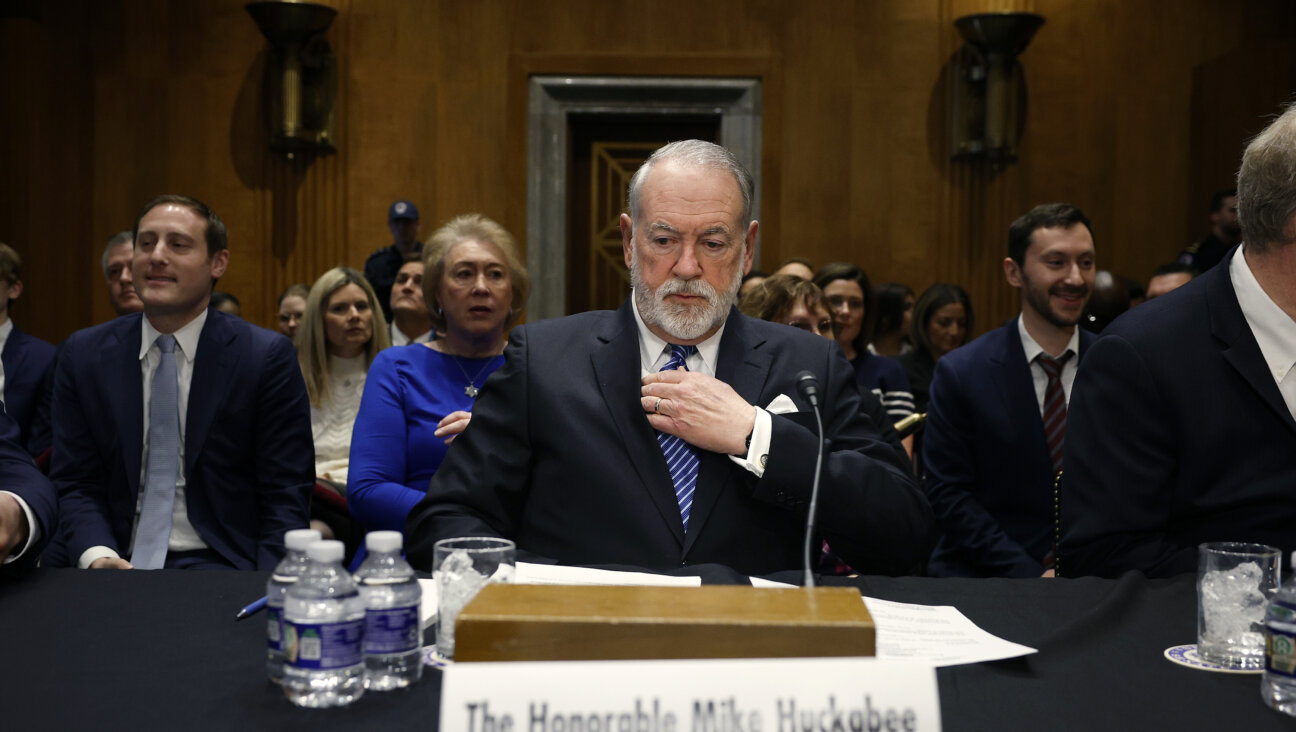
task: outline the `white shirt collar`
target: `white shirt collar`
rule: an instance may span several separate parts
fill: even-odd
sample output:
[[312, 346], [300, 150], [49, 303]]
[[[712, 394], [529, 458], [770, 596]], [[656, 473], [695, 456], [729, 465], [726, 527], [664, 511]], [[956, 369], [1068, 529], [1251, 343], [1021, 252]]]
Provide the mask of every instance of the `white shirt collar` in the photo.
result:
[[1229, 275], [1242, 312], [1254, 336], [1267, 365], [1277, 382], [1282, 382], [1296, 363], [1296, 322], [1283, 311], [1261, 287], [1244, 256], [1246, 248], [1244, 244], [1234, 255], [1229, 266]]
[[[192, 362], [196, 354], [199, 338], [208, 315], [209, 309], [203, 309], [198, 316], [174, 333], [181, 356], [187, 361]], [[160, 333], [151, 323], [146, 315], [142, 319], [142, 335], [139, 356], [140, 361], [144, 359]]]
[[[659, 357], [665, 352], [669, 344], [650, 331], [639, 312], [636, 299], [632, 290], [631, 296], [632, 308], [638, 329], [642, 370], [646, 372], [654, 371], [654, 366]], [[711, 375], [715, 374], [721, 337], [724, 331], [724, 323], [711, 337], [696, 346], [703, 365], [701, 371]]]
[[[1019, 315], [1017, 321], [1018, 330], [1021, 340], [1027, 363], [1033, 363], [1036, 357], [1045, 351], [1031, 336], [1024, 325], [1023, 318]], [[1058, 354], [1057, 359], [1068, 351], [1078, 356], [1080, 336], [1080, 328], [1077, 324], [1073, 329], [1073, 333], [1063, 354]], [[1051, 357], [1053, 354], [1045, 354]]]
[[14, 323], [11, 317], [5, 320], [4, 324], [0, 325], [0, 348], [2, 348], [4, 343], [6, 342], [14, 327]]

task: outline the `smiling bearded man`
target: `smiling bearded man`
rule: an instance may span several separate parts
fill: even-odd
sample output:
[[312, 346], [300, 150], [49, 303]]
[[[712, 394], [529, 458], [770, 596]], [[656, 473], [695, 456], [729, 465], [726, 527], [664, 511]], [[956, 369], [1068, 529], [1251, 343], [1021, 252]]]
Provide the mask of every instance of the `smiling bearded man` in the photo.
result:
[[696, 563], [722, 564], [749, 575], [798, 568], [817, 445], [813, 418], [792, 381], [804, 369], [820, 380], [829, 452], [823, 461], [821, 532], [851, 565], [871, 574], [914, 572], [930, 546], [931, 512], [902, 460], [860, 412], [860, 398], [851, 368], [835, 343], [797, 329], [744, 317], [732, 307], [738, 284], [751, 265], [759, 225], [750, 215], [754, 190], [751, 177], [726, 149], [694, 140], [669, 144], [655, 152], [633, 176], [620, 226], [634, 293], [617, 311], [592, 312], [520, 326], [511, 332], [505, 365], [489, 378], [477, 401], [471, 426], [461, 434], [406, 524], [409, 554], [415, 564], [430, 566], [434, 541], [452, 536], [502, 536], [516, 541], [520, 556], [580, 565], [616, 564], [663, 570]]

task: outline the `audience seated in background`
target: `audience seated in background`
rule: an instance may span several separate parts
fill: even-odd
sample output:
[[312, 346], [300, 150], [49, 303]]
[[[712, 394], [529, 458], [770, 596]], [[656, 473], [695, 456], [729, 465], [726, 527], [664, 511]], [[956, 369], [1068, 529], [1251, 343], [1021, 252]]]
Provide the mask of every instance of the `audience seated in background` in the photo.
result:
[[56, 350], [53, 345], [29, 335], [17, 327], [12, 318], [12, 309], [24, 291], [21, 256], [10, 247], [0, 242], [0, 396], [19, 429], [19, 442], [32, 456], [38, 456], [51, 446], [49, 400]]
[[112, 306], [117, 316], [138, 312], [143, 309], [143, 304], [137, 294], [133, 283], [131, 263], [133, 258], [133, 239], [130, 230], [117, 233], [108, 240], [101, 258], [102, 269]]
[[381, 303], [386, 322], [392, 322], [393, 316], [390, 306], [391, 290], [400, 269], [405, 262], [421, 255], [423, 246], [419, 239], [420, 226], [419, 211], [411, 201], [399, 200], [389, 206], [388, 227], [393, 238], [393, 244], [373, 251], [366, 260], [363, 273], [374, 289]]
[[389, 345], [386, 327], [373, 289], [360, 273], [351, 268], [337, 267], [323, 274], [310, 289], [298, 341], [298, 359], [311, 404], [311, 421], [315, 458], [315, 475], [345, 490], [353, 428], [359, 408], [368, 370], [375, 356]]
[[782, 274], [795, 276], [803, 280], [809, 281], [813, 279], [814, 269], [809, 260], [803, 257], [792, 257], [781, 264], [773, 273], [776, 275]]
[[1199, 273], [1204, 273], [1218, 264], [1231, 249], [1242, 241], [1242, 228], [1239, 221], [1237, 188], [1227, 188], [1215, 192], [1210, 199], [1210, 214], [1211, 232], [1204, 238], [1191, 244], [1180, 254], [1177, 261], [1192, 268]]
[[738, 293], [739, 299], [750, 291], [760, 285], [769, 275], [760, 270], [752, 268], [747, 274], [743, 276]]
[[391, 291], [390, 302], [390, 310], [394, 314], [389, 329], [392, 346], [401, 346], [413, 343], [425, 343], [431, 341], [434, 337], [431, 318], [426, 301], [423, 295], [423, 278], [425, 265], [421, 259], [413, 259], [403, 264], [397, 274]]
[[294, 341], [306, 308], [306, 300], [309, 294], [309, 288], [306, 284], [290, 284], [280, 295], [277, 302], [277, 325], [278, 331]]
[[1146, 299], [1150, 300], [1165, 294], [1186, 284], [1199, 274], [1194, 268], [1181, 262], [1177, 261], [1162, 265], [1156, 269], [1149, 280], [1147, 288]]
[[[783, 323], [805, 330], [830, 340], [836, 340], [834, 325], [824, 294], [817, 284], [789, 275], [776, 275], [769, 278], [759, 287], [740, 298], [739, 310], [745, 315], [767, 321]], [[880, 436], [898, 453], [909, 459], [908, 444], [904, 444], [891, 425], [891, 420], [875, 392], [861, 389], [861, 407]], [[832, 551], [828, 544], [824, 541], [817, 569], [823, 574], [844, 575], [853, 574], [853, 569]]]
[[946, 283], [936, 283], [923, 292], [915, 305], [910, 337], [914, 344], [914, 350], [896, 357], [903, 367], [914, 398], [915, 410], [921, 413], [927, 411], [929, 388], [937, 361], [944, 355], [967, 342], [974, 327], [974, 318], [970, 297], [960, 286]]
[[5, 412], [4, 404], [0, 402], [0, 580], [32, 567], [57, 526], [57, 497], [51, 483], [37, 468], [32, 459], [22, 448], [16, 423]]
[[1134, 309], [1107, 330], [1087, 355], [1071, 400], [1060, 505], [1061, 527], [1060, 569], [1064, 574], [1116, 576], [1133, 569], [1155, 577], [1196, 571], [1199, 543], [1214, 541], [1255, 542], [1277, 546], [1284, 554], [1296, 548], [1296, 321], [1296, 178], [1296, 108], [1289, 108], [1246, 146], [1238, 173], [1237, 204], [1245, 243], [1228, 252], [1221, 263], [1183, 286]]
[[[914, 413], [913, 397], [902, 367], [893, 359], [872, 354], [868, 348], [873, 310], [872, 296], [873, 291], [865, 272], [856, 265], [845, 262], [834, 262], [824, 266], [816, 274], [813, 282], [822, 289], [829, 307], [834, 316], [836, 329], [836, 340], [855, 370], [857, 384], [878, 396], [885, 408], [891, 422], [898, 422]], [[911, 453], [913, 439], [905, 437], [905, 448]]]
[[874, 290], [874, 312], [872, 337], [868, 347], [870, 352], [880, 356], [895, 357], [913, 350], [910, 338], [910, 329], [916, 298], [912, 289], [902, 284], [890, 282], [876, 286]]
[[409, 510], [427, 493], [429, 481], [439, 468], [453, 439], [469, 425], [475, 398], [489, 375], [504, 363], [505, 331], [523, 309], [529, 289], [529, 279], [512, 236], [498, 223], [478, 213], [456, 217], [437, 230], [425, 244], [423, 292], [435, 328], [446, 335], [433, 341], [389, 349], [377, 355], [370, 369], [352, 440], [348, 501], [352, 514], [369, 530], [403, 530]]
[[1130, 292], [1128, 285], [1128, 278], [1104, 270], [1096, 273], [1093, 279], [1093, 286], [1085, 312], [1080, 321], [1081, 327], [1092, 333], [1100, 333], [1109, 324], [1131, 307]]
[[810, 369], [821, 385], [827, 441], [819, 515], [824, 538], [857, 569], [875, 572], [911, 572], [927, 553], [930, 512], [901, 455], [879, 439], [861, 413], [853, 373], [835, 345], [807, 332], [742, 316], [732, 307], [743, 274], [751, 265], [759, 223], [751, 218], [752, 178], [727, 150], [710, 143], [688, 139], [655, 151], [632, 177], [620, 227], [633, 293], [617, 312], [599, 311], [521, 325], [510, 334], [505, 366], [492, 376], [474, 410], [472, 425], [459, 436], [407, 523], [408, 553], [416, 567], [430, 564], [434, 541], [451, 536], [503, 536], [515, 540], [519, 553], [571, 564], [621, 564], [660, 570], [695, 563], [718, 563], [752, 575], [801, 567], [808, 492], [815, 468], [817, 438], [795, 384], [797, 372]]
[[225, 273], [230, 257], [224, 223], [204, 204], [189, 197], [169, 195], [151, 200], [141, 211], [135, 225], [133, 275], [145, 311], [74, 333], [63, 345], [57, 364], [53, 401], [54, 428], [51, 479], [58, 490], [62, 537], [70, 560], [82, 568], [225, 568], [271, 570], [283, 556], [283, 532], [306, 526], [313, 470], [309, 399], [291, 344], [275, 334], [209, 308], [213, 282]]
[[1078, 327], [1095, 280], [1095, 248], [1088, 218], [1071, 204], [1054, 203], [1037, 206], [1011, 224], [1003, 267], [1007, 283], [1019, 291], [1020, 316], [939, 359], [931, 384], [928, 417], [923, 435], [922, 459], [926, 470], [924, 485], [942, 534], [927, 568], [930, 575], [969, 577], [1035, 577], [1052, 574], [1054, 558], [1053, 488], [1055, 476], [1062, 470], [1062, 452], [1066, 423], [1066, 402], [1079, 365], [1095, 337]]
[[211, 299], [211, 307], [221, 312], [237, 317], [241, 317], [241, 304], [237, 297], [230, 293], [219, 291], [213, 291]]

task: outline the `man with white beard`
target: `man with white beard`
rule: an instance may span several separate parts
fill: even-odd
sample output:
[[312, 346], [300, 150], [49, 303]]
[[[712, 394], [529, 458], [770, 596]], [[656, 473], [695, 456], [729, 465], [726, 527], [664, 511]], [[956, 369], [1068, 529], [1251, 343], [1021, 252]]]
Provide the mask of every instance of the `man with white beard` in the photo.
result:
[[665, 570], [689, 564], [716, 563], [753, 575], [799, 568], [817, 448], [814, 416], [795, 388], [796, 374], [810, 370], [818, 379], [828, 451], [823, 461], [818, 530], [844, 560], [861, 572], [898, 574], [916, 571], [930, 546], [931, 512], [908, 469], [862, 413], [852, 370], [833, 342], [796, 329], [741, 316], [733, 305], [742, 277], [751, 266], [759, 223], [751, 219], [752, 178], [726, 149], [692, 139], [657, 150], [633, 176], [620, 224], [634, 295], [617, 311], [592, 312], [516, 327], [510, 337], [505, 364], [486, 383], [475, 405], [472, 425], [456, 439], [424, 499], [411, 512], [406, 526], [408, 553], [417, 566], [430, 566], [434, 541], [454, 536], [499, 536], [515, 540], [520, 555], [577, 565], [612, 564]]

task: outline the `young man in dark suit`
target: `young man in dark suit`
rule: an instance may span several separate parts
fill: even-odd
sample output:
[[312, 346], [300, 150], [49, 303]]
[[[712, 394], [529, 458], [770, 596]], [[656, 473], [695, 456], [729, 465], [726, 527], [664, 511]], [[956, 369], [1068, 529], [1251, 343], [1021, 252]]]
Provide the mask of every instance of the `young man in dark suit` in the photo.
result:
[[313, 482], [313, 452], [307, 395], [292, 345], [286, 338], [208, 308], [213, 284], [225, 272], [230, 256], [224, 224], [205, 204], [187, 197], [168, 195], [149, 201], [137, 220], [134, 232], [133, 282], [145, 310], [74, 334], [64, 345], [58, 361], [53, 399], [54, 437], [51, 477], [58, 490], [68, 559], [77, 566], [95, 568], [202, 568], [271, 569], [282, 556], [284, 531], [307, 526], [309, 492]]
[[54, 346], [22, 331], [14, 323], [11, 317], [12, 306], [23, 293], [22, 262], [16, 251], [4, 244], [0, 244], [0, 395], [19, 430], [19, 443], [33, 456], [37, 456], [50, 447], [49, 392], [56, 350]]
[[416, 566], [430, 566], [434, 541], [451, 536], [478, 535], [512, 537], [522, 552], [569, 564], [622, 564], [662, 570], [693, 563], [718, 563], [752, 575], [799, 567], [817, 443], [813, 416], [797, 391], [795, 375], [808, 369], [820, 380], [827, 444], [818, 516], [822, 534], [852, 567], [873, 573], [901, 573], [916, 570], [929, 547], [930, 512], [907, 467], [860, 412], [853, 371], [833, 342], [791, 327], [742, 317], [732, 305], [742, 276], [751, 266], [758, 225], [751, 217], [752, 179], [728, 151], [697, 140], [670, 144], [654, 153], [631, 180], [628, 213], [619, 220], [634, 293], [622, 308], [520, 326], [512, 332], [504, 365], [490, 377], [474, 409], [472, 423], [456, 440], [423, 500], [412, 510], [407, 523], [409, 553]]
[[1065, 574], [1115, 576], [1134, 569], [1155, 577], [1196, 571], [1198, 544], [1210, 541], [1258, 542], [1279, 547], [1285, 554], [1296, 547], [1296, 220], [1296, 185], [1290, 172], [1296, 168], [1296, 109], [1290, 108], [1247, 145], [1238, 175], [1238, 207], [1244, 242], [1227, 253], [1221, 263], [1180, 288], [1136, 308], [1112, 324], [1094, 346], [1077, 381], [1067, 445], [1067, 469], [1061, 492], [1061, 571]]
[[1057, 203], [1038, 206], [1010, 225], [1008, 255], [1002, 263], [1008, 283], [1019, 290], [1021, 314], [1003, 326], [940, 358], [933, 378], [923, 449], [927, 473], [924, 486], [943, 533], [927, 569], [931, 575], [1036, 577], [1053, 572], [1053, 483], [1062, 466], [1062, 449], [1067, 427], [1067, 403], [1079, 364], [1094, 336], [1077, 326], [1095, 282], [1094, 244], [1088, 218], [1073, 205]]

